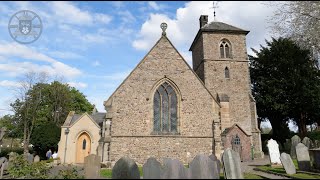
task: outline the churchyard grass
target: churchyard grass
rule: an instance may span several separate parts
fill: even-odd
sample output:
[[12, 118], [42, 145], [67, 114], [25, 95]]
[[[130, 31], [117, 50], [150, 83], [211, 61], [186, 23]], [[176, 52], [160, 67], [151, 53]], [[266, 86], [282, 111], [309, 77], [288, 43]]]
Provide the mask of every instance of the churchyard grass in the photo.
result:
[[[298, 172], [295, 174], [290, 174], [292, 175], [286, 174], [286, 171], [281, 167], [274, 167], [274, 168], [269, 165], [265, 166], [260, 166], [256, 168], [259, 169], [263, 171], [277, 174], [282, 175], [286, 175], [284, 176], [300, 179], [320, 179], [320, 174], [318, 175], [311, 174]], [[296, 167], [297, 169], [297, 161], [295, 160], [293, 160]]]
[[[101, 177], [110, 178], [112, 178], [112, 169], [101, 169], [100, 173]], [[143, 176], [142, 167], [143, 166], [138, 166], [139, 170], [140, 176]]]

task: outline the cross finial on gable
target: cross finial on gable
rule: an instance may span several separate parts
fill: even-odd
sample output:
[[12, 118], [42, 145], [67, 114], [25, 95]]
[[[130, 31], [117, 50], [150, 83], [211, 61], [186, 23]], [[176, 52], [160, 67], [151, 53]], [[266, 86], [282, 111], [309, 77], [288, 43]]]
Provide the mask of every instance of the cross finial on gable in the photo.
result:
[[163, 24], [162, 22], [160, 26], [162, 30], [162, 35], [165, 36], [166, 36], [166, 32], [165, 32], [167, 28], [167, 24], [163, 22]]

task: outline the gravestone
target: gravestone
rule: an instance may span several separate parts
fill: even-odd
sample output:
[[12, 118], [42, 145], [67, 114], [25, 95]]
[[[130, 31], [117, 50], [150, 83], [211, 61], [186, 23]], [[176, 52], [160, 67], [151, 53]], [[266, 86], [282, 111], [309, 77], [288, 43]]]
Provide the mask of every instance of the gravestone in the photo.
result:
[[161, 175], [160, 176], [161, 171], [161, 167], [162, 169], [160, 162], [158, 162], [155, 158], [151, 157], [149, 158], [148, 158], [146, 163], [143, 166], [143, 179], [160, 179]]
[[2, 179], [4, 170], [6, 170], [8, 165], [8, 161], [7, 158], [3, 157], [1, 157], [0, 160], [0, 179]]
[[186, 169], [182, 163], [179, 160], [175, 159], [164, 158], [164, 164], [163, 168], [161, 172], [160, 178], [163, 179], [189, 179], [190, 175], [190, 173], [189, 169]]
[[310, 158], [309, 154], [308, 149], [304, 144], [300, 143], [296, 146], [296, 150], [298, 163], [299, 170], [304, 171], [309, 171], [311, 167], [310, 166]]
[[128, 157], [122, 157], [116, 162], [112, 170], [112, 179], [140, 179], [140, 175], [138, 167], [134, 160], [133, 160]]
[[95, 179], [100, 178], [100, 177], [101, 163], [100, 165], [101, 157], [99, 156], [94, 154], [90, 154], [84, 158], [84, 174], [86, 179]]
[[229, 148], [227, 148], [223, 153], [222, 157], [222, 161], [224, 169], [224, 177], [227, 179], [243, 179], [243, 175], [241, 169], [240, 157], [238, 153], [233, 150]]
[[25, 157], [28, 162], [29, 163], [33, 163], [34, 159], [34, 158], [33, 154], [27, 153]]
[[304, 137], [302, 141], [303, 144], [307, 147], [308, 147], [309, 150], [311, 146], [311, 142], [310, 138], [306, 137]]
[[310, 154], [310, 158], [311, 158], [313, 162], [312, 161], [313, 167], [314, 168], [318, 170], [320, 170], [320, 148], [314, 148], [316, 149], [311, 149], [309, 150]]
[[301, 142], [301, 140], [299, 136], [298, 135], [294, 135], [291, 139], [291, 146], [290, 150], [291, 148], [290, 152], [291, 158], [295, 159], [297, 158], [296, 153], [296, 148], [297, 144]]
[[34, 162], [39, 162], [40, 160], [40, 158], [37, 154], [34, 158]]
[[279, 146], [277, 142], [275, 140], [271, 139], [269, 140], [267, 145], [270, 159], [271, 166], [275, 165], [276, 166], [282, 165], [281, 164], [280, 157]]
[[209, 157], [210, 159], [216, 162], [217, 166], [218, 174], [220, 174], [221, 168], [221, 163], [219, 159], [216, 159], [218, 158], [214, 155], [216, 154], [211, 154]]
[[289, 154], [285, 153], [281, 153], [280, 159], [285, 170], [287, 174], [294, 174], [296, 173], [296, 169], [294, 164]]
[[220, 174], [218, 172], [217, 161], [215, 161], [211, 160], [208, 156], [204, 155], [201, 154], [196, 156], [189, 165], [189, 170], [191, 179], [218, 179], [220, 178]]

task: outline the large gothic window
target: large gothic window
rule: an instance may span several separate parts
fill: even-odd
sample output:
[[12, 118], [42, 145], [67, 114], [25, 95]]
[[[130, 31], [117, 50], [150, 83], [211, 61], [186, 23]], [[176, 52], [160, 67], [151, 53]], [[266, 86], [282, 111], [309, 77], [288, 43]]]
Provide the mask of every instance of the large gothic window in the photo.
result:
[[224, 41], [221, 41], [220, 46], [220, 57], [223, 58], [231, 58], [231, 47], [230, 43], [226, 40], [222, 40]]
[[159, 86], [154, 95], [154, 127], [153, 129], [154, 133], [163, 134], [173, 134], [177, 133], [177, 97], [176, 93], [170, 84], [166, 82], [163, 83], [163, 84]]

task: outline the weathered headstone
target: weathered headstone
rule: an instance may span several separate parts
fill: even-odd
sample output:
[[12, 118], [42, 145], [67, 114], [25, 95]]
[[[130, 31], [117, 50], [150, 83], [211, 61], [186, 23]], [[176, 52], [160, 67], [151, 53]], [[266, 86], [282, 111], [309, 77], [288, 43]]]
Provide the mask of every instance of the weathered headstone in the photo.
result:
[[27, 153], [25, 157], [28, 162], [29, 163], [33, 163], [34, 159], [34, 158], [33, 154]]
[[223, 152], [222, 159], [224, 170], [224, 177], [227, 179], [243, 179], [243, 175], [241, 169], [241, 163], [239, 154], [233, 150], [229, 148], [228, 148]]
[[40, 160], [40, 158], [37, 154], [34, 158], [34, 162], [39, 162]]
[[215, 161], [211, 160], [208, 156], [204, 155], [197, 155], [192, 161], [189, 165], [190, 174], [191, 179], [218, 179], [220, 178], [220, 174], [218, 172], [217, 161]]
[[280, 159], [285, 170], [287, 174], [294, 174], [296, 173], [296, 169], [294, 164], [289, 154], [285, 153], [281, 153]]
[[220, 174], [221, 168], [221, 163], [219, 159], [216, 159], [218, 158], [214, 155], [216, 154], [211, 154], [209, 157], [211, 160], [216, 161], [217, 164], [218, 174]]
[[320, 170], [320, 148], [314, 148], [316, 149], [311, 149], [309, 150], [310, 154], [310, 159], [312, 159], [313, 168]]
[[94, 154], [90, 154], [84, 158], [84, 174], [86, 179], [95, 179], [100, 178], [100, 177], [101, 163], [100, 165], [101, 157], [99, 156]]
[[308, 149], [304, 144], [300, 143], [296, 146], [296, 150], [298, 163], [299, 170], [304, 171], [309, 171], [310, 169], [310, 158], [309, 154]]
[[188, 179], [190, 176], [190, 171], [184, 167], [184, 166], [179, 160], [175, 159], [172, 160], [172, 159], [165, 158], [163, 161], [164, 161], [164, 165], [162, 170], [161, 173], [161, 179]]
[[155, 158], [151, 157], [152, 158], [148, 158], [146, 163], [143, 166], [143, 179], [160, 179], [161, 167], [162, 169], [160, 162], [158, 162]]
[[311, 146], [311, 142], [310, 138], [306, 137], [304, 137], [302, 141], [303, 144], [307, 147], [308, 147], [309, 150]]
[[296, 148], [297, 144], [301, 142], [301, 140], [299, 136], [298, 135], [294, 135], [291, 139], [291, 147], [290, 154], [293, 159], [296, 159], [297, 158], [296, 153]]
[[281, 165], [280, 157], [279, 146], [277, 142], [275, 140], [271, 139], [269, 140], [267, 145], [270, 159], [270, 162], [273, 167], [273, 165], [277, 166]]
[[134, 160], [133, 160], [128, 157], [122, 157], [116, 162], [112, 170], [112, 179], [140, 179], [140, 175], [138, 167]]

